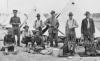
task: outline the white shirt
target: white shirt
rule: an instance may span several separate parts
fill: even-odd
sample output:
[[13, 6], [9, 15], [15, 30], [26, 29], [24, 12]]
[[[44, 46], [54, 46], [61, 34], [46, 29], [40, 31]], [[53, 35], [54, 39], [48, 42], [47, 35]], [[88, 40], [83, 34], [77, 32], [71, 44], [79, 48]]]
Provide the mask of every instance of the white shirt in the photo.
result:
[[73, 18], [72, 20], [68, 19], [67, 22], [68, 22], [67, 25], [68, 23], [68, 28], [72, 28], [79, 25], [78, 24]]
[[34, 25], [35, 28], [43, 27], [43, 25], [42, 20], [36, 20], [35, 24]]
[[87, 19], [88, 23], [87, 28], [90, 28], [90, 24], [89, 19]]

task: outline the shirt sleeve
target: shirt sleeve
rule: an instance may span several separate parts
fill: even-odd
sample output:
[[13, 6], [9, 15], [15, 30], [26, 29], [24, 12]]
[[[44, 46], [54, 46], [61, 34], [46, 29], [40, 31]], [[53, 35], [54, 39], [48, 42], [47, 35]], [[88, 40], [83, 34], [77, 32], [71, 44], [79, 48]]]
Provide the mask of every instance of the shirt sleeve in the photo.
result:
[[46, 25], [50, 24], [49, 23], [49, 19], [48, 19], [43, 23]]
[[95, 25], [93, 20], [92, 18], [92, 22], [93, 26], [92, 24], [93, 29], [93, 33], [95, 33]]
[[26, 37], [25, 36], [25, 33], [23, 29], [22, 34], [22, 38]]
[[59, 22], [57, 18], [57, 24], [56, 25], [58, 29], [59, 26]]
[[13, 22], [12, 18], [11, 16], [10, 23], [11, 25]]
[[29, 35], [32, 36], [33, 36], [33, 35], [32, 31], [29, 31]]
[[84, 20], [82, 20], [81, 27], [81, 31], [82, 35], [84, 32], [83, 33], [84, 29]]
[[78, 24], [76, 20], [74, 20], [76, 28], [77, 26], [78, 28]]
[[18, 16], [18, 23], [22, 24], [21, 23], [20, 18]]

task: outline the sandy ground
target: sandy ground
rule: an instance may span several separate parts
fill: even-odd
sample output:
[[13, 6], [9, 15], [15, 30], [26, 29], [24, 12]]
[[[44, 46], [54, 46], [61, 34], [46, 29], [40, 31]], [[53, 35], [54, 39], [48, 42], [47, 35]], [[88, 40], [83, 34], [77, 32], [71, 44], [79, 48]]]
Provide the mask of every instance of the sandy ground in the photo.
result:
[[[0, 51], [0, 61], [100, 61], [100, 58], [98, 57], [79, 57], [78, 55], [71, 57], [62, 57], [64, 58], [60, 57], [57, 57], [48, 55], [34, 54], [23, 52], [24, 49], [21, 47], [19, 47], [15, 48], [19, 50], [19, 53], [16, 55], [11, 54], [9, 55], [3, 55], [2, 51], [1, 53]], [[0, 43], [0, 47], [3, 45], [1, 40]]]

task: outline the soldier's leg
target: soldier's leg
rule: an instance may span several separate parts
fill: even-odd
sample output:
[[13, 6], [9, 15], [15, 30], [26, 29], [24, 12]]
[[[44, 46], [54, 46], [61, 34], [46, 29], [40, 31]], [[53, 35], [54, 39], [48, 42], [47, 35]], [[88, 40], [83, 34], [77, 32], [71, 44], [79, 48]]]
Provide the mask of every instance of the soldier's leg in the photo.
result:
[[55, 33], [54, 35], [55, 43], [55, 47], [58, 47], [58, 33]]
[[49, 36], [50, 46], [53, 47], [53, 34], [51, 33], [49, 33]]
[[43, 48], [44, 49], [45, 49], [45, 45], [42, 37], [41, 35], [41, 45]]
[[[12, 35], [14, 38], [16, 34], [16, 30], [13, 28], [12, 27], [13, 33], [12, 31]], [[15, 44], [17, 44], [16, 41], [15, 39]]]
[[74, 32], [71, 37], [73, 44], [73, 49], [72, 50], [74, 54], [75, 52], [75, 47], [76, 43], [75, 45], [76, 41], [76, 36]]
[[89, 37], [91, 41], [94, 41], [94, 35], [88, 35], [91, 37]]
[[18, 28], [17, 40], [17, 46], [20, 46], [20, 30]]

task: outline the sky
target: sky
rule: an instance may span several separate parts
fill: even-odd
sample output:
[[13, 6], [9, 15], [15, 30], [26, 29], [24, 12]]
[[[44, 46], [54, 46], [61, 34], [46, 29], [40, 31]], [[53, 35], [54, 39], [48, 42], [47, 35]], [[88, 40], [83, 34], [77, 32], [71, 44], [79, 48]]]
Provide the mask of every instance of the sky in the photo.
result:
[[[31, 27], [32, 28], [34, 21], [35, 15], [32, 14], [32, 10], [36, 8], [37, 8], [39, 13], [43, 14], [44, 13], [48, 13], [52, 10], [54, 10], [59, 13], [60, 12], [62, 12], [62, 15], [58, 18], [60, 23], [60, 25], [59, 30], [60, 28], [62, 32], [65, 32], [65, 27], [64, 29], [66, 21], [68, 18], [68, 14], [71, 10], [73, 12], [75, 20], [78, 22], [79, 26], [80, 27], [76, 29], [77, 36], [81, 36], [80, 30], [81, 24], [82, 19], [85, 17], [84, 14], [86, 11], [90, 11], [92, 13], [100, 13], [100, 8], [97, 6], [100, 6], [100, 0], [4, 0], [0, 0], [0, 12], [3, 13], [9, 13], [11, 14], [10, 16], [6, 18], [6, 16], [5, 16], [1, 18], [3, 20], [1, 21], [0, 19], [0, 22], [4, 23], [4, 21], [6, 21], [5, 23], [8, 23], [10, 19], [10, 18], [12, 15], [12, 10], [14, 9], [18, 9], [19, 11], [19, 13], [22, 13], [18, 16], [21, 16], [23, 22], [25, 20], [25, 16], [23, 15], [24, 13], [28, 13], [28, 15], [30, 18], [28, 22]], [[99, 36], [100, 34], [100, 32], [96, 30], [96, 35]], [[73, 2], [75, 2], [75, 5], [70, 4]], [[6, 2], [8, 1], [8, 3]]]

